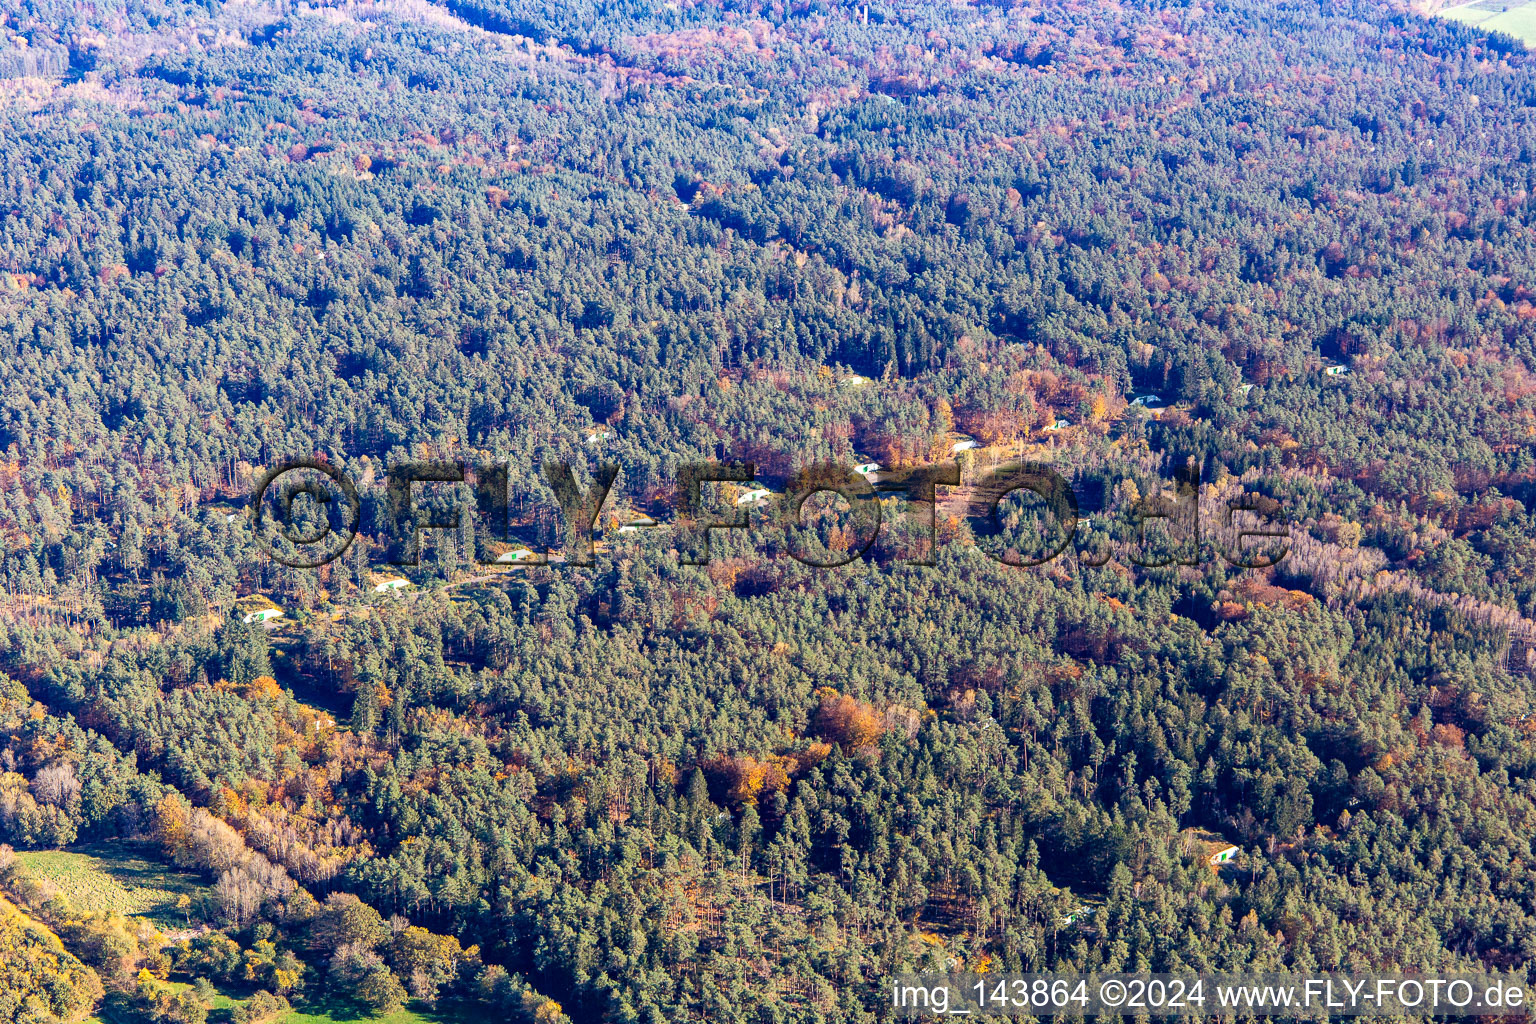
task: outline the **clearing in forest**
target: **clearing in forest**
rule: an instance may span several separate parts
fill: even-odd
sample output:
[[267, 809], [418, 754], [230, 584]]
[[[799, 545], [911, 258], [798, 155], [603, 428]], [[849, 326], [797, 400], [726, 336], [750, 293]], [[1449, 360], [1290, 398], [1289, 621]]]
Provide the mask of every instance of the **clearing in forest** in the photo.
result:
[[473, 1008], [441, 1003], [437, 1008], [428, 1008], [425, 1004], [414, 1002], [393, 1014], [373, 1016], [359, 1016], [359, 1010], [350, 1004], [321, 1004], [297, 1008], [287, 1016], [279, 1019], [278, 1024], [483, 1024], [488, 1018], [483, 1007], [476, 1012]]
[[[211, 892], [196, 876], [181, 872], [152, 857], [152, 848], [123, 841], [79, 847], [69, 851], [17, 851], [17, 860], [30, 877], [53, 884], [79, 912], [109, 912], [145, 918], [162, 930], [176, 930], [206, 919], [213, 909]], [[182, 896], [188, 897], [185, 906], [180, 905]]]
[[1474, 2], [1444, 9], [1438, 12], [1439, 16], [1455, 20], [1488, 31], [1496, 31], [1515, 37], [1529, 46], [1536, 45], [1536, 3], [1531, 0], [1474, 0]]

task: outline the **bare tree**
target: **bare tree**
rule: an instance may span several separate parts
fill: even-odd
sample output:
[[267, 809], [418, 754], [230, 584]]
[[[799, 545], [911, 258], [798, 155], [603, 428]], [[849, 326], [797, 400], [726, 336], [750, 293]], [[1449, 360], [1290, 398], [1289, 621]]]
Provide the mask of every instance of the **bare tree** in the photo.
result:
[[215, 892], [225, 917], [238, 928], [254, 919], [261, 907], [265, 896], [264, 888], [259, 878], [243, 868], [238, 867], [222, 873], [215, 885]]
[[63, 808], [78, 800], [82, 787], [72, 764], [66, 761], [58, 761], [40, 770], [33, 779], [31, 786], [35, 798], [40, 802]]

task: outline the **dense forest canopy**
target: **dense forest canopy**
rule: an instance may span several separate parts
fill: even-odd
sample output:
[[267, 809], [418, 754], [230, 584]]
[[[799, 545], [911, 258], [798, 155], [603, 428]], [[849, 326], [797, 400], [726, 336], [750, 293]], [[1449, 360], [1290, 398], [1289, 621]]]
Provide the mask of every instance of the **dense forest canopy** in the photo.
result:
[[[1536, 631], [1536, 60], [1513, 40], [1375, 2], [968, 2], [388, 0], [14, 0], [0, 10], [0, 841], [22, 852], [130, 841], [213, 892], [211, 928], [166, 929], [71, 899], [0, 850], [0, 1004], [37, 1021], [84, 1019], [103, 997], [123, 1016], [201, 1024], [216, 991], [239, 999], [230, 1020], [281, 1020], [292, 1004], [465, 1005], [507, 1019], [635, 1022], [884, 1020], [880, 980], [902, 970], [1527, 970], [1536, 949], [1536, 735], [1529, 653]], [[967, 486], [1015, 459], [1045, 464], [1071, 484], [1083, 521], [1060, 557], [1026, 570], [1000, 560], [1039, 541], [1044, 505], [1017, 494], [979, 518], [957, 484], [927, 508], [882, 493], [881, 532], [858, 559], [869, 498], [808, 504], [797, 528], [770, 529], [778, 494], [818, 463], [918, 472], [951, 461]], [[264, 554], [246, 510], [263, 470], [293, 457], [321, 460], [358, 483], [359, 538], [324, 568], [291, 569]], [[390, 566], [389, 469], [411, 461], [506, 466], [506, 523], [487, 522], [472, 481], [418, 489], [426, 515], [466, 511], [457, 529], [431, 531], [418, 566]], [[1195, 473], [1206, 523], [1238, 501], [1291, 524], [1286, 558], [1259, 570], [1219, 557], [1220, 530], [1148, 540], [1136, 517]], [[700, 501], [752, 527], [713, 533], [707, 566], [680, 557], [679, 469], [705, 461], [752, 463], [767, 495], [712, 483]], [[582, 489], [615, 467], [592, 566], [514, 564], [560, 542], [565, 517], [547, 463], [568, 464]], [[1242, 852], [1214, 871], [1201, 844], [1213, 835]]]

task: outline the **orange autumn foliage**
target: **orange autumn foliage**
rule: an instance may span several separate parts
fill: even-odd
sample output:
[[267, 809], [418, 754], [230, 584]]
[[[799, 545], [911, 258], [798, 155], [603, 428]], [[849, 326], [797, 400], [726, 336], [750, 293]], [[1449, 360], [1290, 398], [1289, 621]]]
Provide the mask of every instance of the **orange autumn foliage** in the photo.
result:
[[884, 730], [881, 717], [873, 707], [825, 687], [820, 691], [822, 699], [814, 718], [815, 727], [820, 735], [841, 745], [846, 749], [854, 749], [875, 744]]
[[774, 756], [762, 762], [746, 754], [732, 757], [718, 757], [704, 766], [706, 775], [710, 777], [717, 792], [723, 792], [727, 802], [734, 806], [754, 804], [763, 793], [782, 792], [789, 788], [790, 774], [796, 766], [792, 759], [782, 756]]
[[261, 675], [257, 677], [243, 687], [241, 695], [247, 699], [280, 699], [283, 695], [283, 690], [272, 676]]

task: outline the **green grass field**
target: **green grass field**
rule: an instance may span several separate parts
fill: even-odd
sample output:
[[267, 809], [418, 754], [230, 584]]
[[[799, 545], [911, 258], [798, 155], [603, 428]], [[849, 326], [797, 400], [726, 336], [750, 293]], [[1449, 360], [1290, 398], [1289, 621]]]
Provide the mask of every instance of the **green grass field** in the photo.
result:
[[[97, 1015], [86, 1019], [82, 1024], [137, 1024], [139, 1018], [129, 1004], [126, 995], [119, 993], [109, 993], [103, 1003], [99, 1005]], [[210, 1024], [228, 1020], [228, 1010], [244, 1001], [216, 990], [212, 1011], [209, 1016]], [[184, 990], [192, 987], [190, 983], [170, 981], [165, 984], [173, 990]]]
[[17, 859], [29, 876], [54, 884], [77, 910], [83, 912], [102, 911], [146, 918], [163, 930], [187, 927], [188, 914], [176, 905], [183, 894], [191, 900], [190, 915], [193, 924], [206, 917], [211, 907], [211, 893], [198, 877], [177, 871], [163, 862], [143, 856], [149, 850], [130, 843], [106, 843], [64, 851], [18, 851]]
[[[180, 872], [146, 855], [153, 852], [138, 843], [105, 843], [63, 851], [22, 851], [16, 856], [28, 876], [53, 883], [79, 911], [106, 911], [146, 918], [164, 930], [186, 927], [187, 915], [176, 906], [182, 894], [192, 899], [191, 920], [196, 925], [211, 894], [197, 877]], [[396, 1013], [376, 1017], [351, 1004], [327, 1002], [300, 1006], [274, 1024], [483, 1024], [485, 1014], [447, 1004], [433, 1009], [416, 1002]], [[109, 995], [96, 1014], [83, 1024], [127, 1024], [134, 1019], [119, 996]], [[228, 1010], [244, 999], [220, 991], [209, 1018], [211, 1024], [229, 1020]], [[190, 987], [185, 981], [170, 981], [172, 988]]]
[[481, 1024], [486, 1018], [484, 1011], [472, 1014], [460, 1008], [443, 1006], [431, 1011], [422, 1004], [413, 1004], [394, 1014], [383, 1016], [358, 1015], [360, 1011], [353, 1007], [341, 1004], [326, 1004], [319, 1006], [308, 1006], [296, 1009], [278, 1024]]
[[1489, 31], [1498, 31], [1519, 39], [1529, 46], [1536, 45], [1536, 3], [1531, 0], [1475, 0], [1475, 2], [1439, 11], [1439, 16], [1454, 20]]
[[[477, 1013], [465, 1008], [445, 1006], [430, 1010], [423, 1004], [415, 1003], [393, 1014], [381, 1016], [371, 1015], [354, 1006], [341, 1003], [302, 1006], [276, 1020], [273, 1024], [484, 1024], [487, 1018], [483, 1008]], [[122, 996], [109, 996], [97, 1016], [87, 1019], [83, 1024], [131, 1024], [136, 1019], [127, 1009]], [[228, 1010], [244, 1000], [220, 992], [216, 995], [208, 1024], [218, 1024], [229, 1020]], [[187, 983], [169, 982], [172, 988], [181, 989], [190, 987]]]

